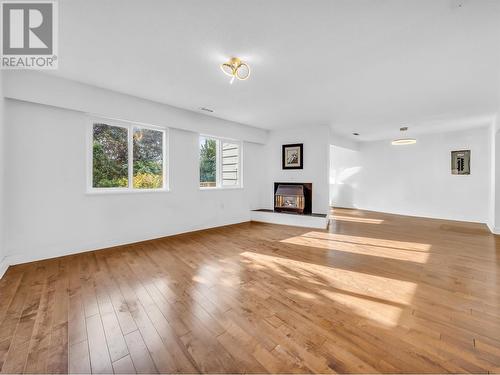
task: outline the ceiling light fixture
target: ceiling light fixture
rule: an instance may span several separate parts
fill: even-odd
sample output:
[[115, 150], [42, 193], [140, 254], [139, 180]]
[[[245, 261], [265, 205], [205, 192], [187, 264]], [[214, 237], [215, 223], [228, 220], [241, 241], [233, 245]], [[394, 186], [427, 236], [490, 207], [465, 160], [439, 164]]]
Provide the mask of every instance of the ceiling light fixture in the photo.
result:
[[404, 138], [406, 139], [397, 139], [392, 141], [391, 144], [394, 145], [407, 145], [414, 144], [416, 143], [416, 139], [408, 138]]
[[[396, 139], [391, 142], [392, 145], [405, 145], [416, 144], [417, 140], [413, 138], [399, 138], [401, 139]], [[401, 127], [399, 131], [404, 132], [408, 130], [408, 127]]]
[[227, 75], [231, 77], [230, 83], [231, 85], [236, 77], [239, 80], [247, 80], [250, 75], [250, 69], [248, 64], [238, 58], [234, 57], [227, 62], [220, 65], [221, 70]]

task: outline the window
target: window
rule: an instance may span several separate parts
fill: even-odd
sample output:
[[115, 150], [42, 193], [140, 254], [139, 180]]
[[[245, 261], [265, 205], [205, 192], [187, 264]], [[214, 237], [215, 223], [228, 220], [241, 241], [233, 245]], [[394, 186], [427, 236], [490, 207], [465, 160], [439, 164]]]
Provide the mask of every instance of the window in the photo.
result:
[[116, 187], [114, 188], [128, 187], [128, 132], [126, 128], [118, 127], [96, 122], [93, 126], [93, 180], [92, 187], [97, 188], [105, 188]]
[[164, 129], [108, 120], [92, 121], [90, 140], [89, 173], [89, 190], [104, 192], [120, 191], [167, 190], [165, 147], [166, 132]]
[[234, 141], [215, 138], [212, 137], [200, 136], [199, 146], [200, 148], [200, 188], [230, 188], [241, 187], [241, 143]]
[[137, 189], [158, 189], [163, 188], [164, 184], [163, 163], [163, 142], [164, 132], [147, 128], [133, 127], [133, 187]]
[[216, 158], [218, 142], [217, 140], [203, 137], [200, 137], [200, 187], [216, 187], [217, 183], [217, 177]]

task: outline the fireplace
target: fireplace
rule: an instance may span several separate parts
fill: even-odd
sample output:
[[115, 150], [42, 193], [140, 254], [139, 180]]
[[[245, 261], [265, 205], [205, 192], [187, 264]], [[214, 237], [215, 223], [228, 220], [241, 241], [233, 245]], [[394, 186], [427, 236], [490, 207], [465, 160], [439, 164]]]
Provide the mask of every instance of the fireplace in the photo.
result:
[[299, 214], [311, 214], [312, 183], [286, 183], [276, 182], [274, 188], [274, 210], [277, 212], [287, 212]]

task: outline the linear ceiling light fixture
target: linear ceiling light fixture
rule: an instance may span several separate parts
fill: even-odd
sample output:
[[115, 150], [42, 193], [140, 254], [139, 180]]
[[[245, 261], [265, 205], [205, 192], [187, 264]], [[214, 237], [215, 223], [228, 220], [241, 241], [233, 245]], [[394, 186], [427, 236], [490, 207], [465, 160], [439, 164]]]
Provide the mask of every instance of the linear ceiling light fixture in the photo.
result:
[[416, 139], [410, 138], [406, 138], [404, 139], [398, 139], [391, 141], [392, 145], [407, 145], [414, 144], [416, 143]]
[[250, 68], [247, 63], [243, 61], [236, 57], [232, 57], [229, 61], [220, 65], [221, 70], [227, 75], [231, 77], [230, 83], [231, 85], [236, 77], [239, 80], [247, 80], [250, 75]]
[[[391, 142], [392, 145], [407, 145], [416, 144], [417, 140], [413, 138], [398, 138], [400, 139], [396, 139]], [[408, 127], [401, 127], [399, 131], [404, 132], [408, 130]]]

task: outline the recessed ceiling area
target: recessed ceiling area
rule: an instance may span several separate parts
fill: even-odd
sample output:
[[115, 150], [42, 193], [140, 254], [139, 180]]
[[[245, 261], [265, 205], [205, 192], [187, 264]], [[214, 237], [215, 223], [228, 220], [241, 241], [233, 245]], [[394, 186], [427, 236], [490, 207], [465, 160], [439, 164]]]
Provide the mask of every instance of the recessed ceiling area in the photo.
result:
[[[389, 138], [397, 135], [402, 125], [409, 125], [415, 133], [484, 125], [500, 106], [500, 1], [474, 0], [384, 0], [266, 1], [239, 2], [222, 0], [200, 1], [175, 1], [74, 0], [59, 2], [59, 34], [60, 52], [59, 69], [51, 74], [196, 111], [203, 107], [215, 110], [209, 115], [267, 129], [329, 125], [335, 133], [362, 140]], [[251, 78], [230, 85], [219, 66], [233, 56], [239, 57], [252, 67]]]

